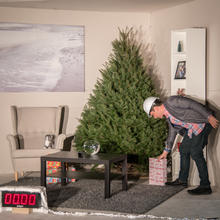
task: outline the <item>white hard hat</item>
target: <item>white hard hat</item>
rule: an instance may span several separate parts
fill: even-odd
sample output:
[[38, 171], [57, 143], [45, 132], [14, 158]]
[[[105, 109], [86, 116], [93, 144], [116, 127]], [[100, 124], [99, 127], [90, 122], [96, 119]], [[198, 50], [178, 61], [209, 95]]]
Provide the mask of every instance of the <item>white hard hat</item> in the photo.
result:
[[148, 117], [150, 117], [150, 111], [154, 103], [157, 99], [160, 99], [157, 97], [149, 97], [146, 99], [145, 100], [143, 104], [143, 108], [146, 113], [147, 113]]

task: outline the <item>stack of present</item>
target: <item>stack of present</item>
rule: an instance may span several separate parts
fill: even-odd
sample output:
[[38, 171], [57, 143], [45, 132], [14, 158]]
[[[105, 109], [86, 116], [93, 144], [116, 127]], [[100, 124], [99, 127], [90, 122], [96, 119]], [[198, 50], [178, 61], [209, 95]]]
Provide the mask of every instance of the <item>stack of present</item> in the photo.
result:
[[[61, 162], [55, 161], [47, 161], [47, 164], [46, 175], [53, 174], [54, 174], [61, 170]], [[46, 180], [47, 184], [57, 183], [61, 183], [61, 178], [57, 177], [47, 177]], [[66, 182], [68, 183], [70, 182], [74, 182], [77, 180], [73, 178], [66, 178]], [[68, 166], [68, 171], [76, 171], [74, 167], [70, 166], [69, 168]]]
[[154, 185], [165, 185], [165, 182], [167, 182], [167, 161], [166, 159], [162, 159], [160, 160], [156, 158], [149, 158], [149, 184]]

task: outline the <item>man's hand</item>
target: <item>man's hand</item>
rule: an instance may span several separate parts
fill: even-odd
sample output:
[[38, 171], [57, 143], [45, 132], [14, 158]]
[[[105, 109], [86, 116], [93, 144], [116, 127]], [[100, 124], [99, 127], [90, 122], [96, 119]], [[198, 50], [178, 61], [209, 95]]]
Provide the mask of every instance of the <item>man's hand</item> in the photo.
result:
[[209, 123], [211, 124], [213, 128], [217, 128], [219, 125], [219, 121], [212, 115], [211, 114], [208, 118]]
[[163, 151], [163, 153], [157, 157], [159, 160], [162, 159], [166, 159], [168, 154], [168, 152], [167, 151]]

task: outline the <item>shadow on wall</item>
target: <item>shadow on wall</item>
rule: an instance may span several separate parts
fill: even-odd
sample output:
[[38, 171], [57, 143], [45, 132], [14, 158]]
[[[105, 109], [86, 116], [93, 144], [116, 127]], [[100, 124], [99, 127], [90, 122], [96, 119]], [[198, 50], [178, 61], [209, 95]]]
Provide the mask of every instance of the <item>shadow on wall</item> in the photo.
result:
[[[209, 136], [209, 141], [207, 149], [207, 155], [209, 159], [209, 162], [208, 167], [210, 171], [209, 163], [211, 165], [213, 177], [214, 182], [211, 181], [211, 184], [216, 186], [220, 187], [220, 178], [219, 174], [220, 166], [220, 146], [218, 146], [220, 143], [219, 144], [219, 139], [220, 127], [216, 128], [218, 129], [212, 129], [212, 130]], [[220, 110], [218, 106], [217, 106], [213, 103], [208, 102], [207, 104], [208, 108], [215, 112], [214, 113], [214, 114], [217, 119], [220, 120]]]
[[[159, 76], [159, 69], [157, 65], [156, 64], [156, 56], [155, 47], [154, 45], [150, 43], [150, 38], [147, 36], [150, 36], [150, 34], [144, 32], [144, 31], [140, 26], [135, 32], [135, 36], [137, 36], [136, 38], [139, 43], [142, 43], [142, 48], [141, 46], [140, 52], [143, 58], [144, 65], [146, 66], [146, 70], [147, 74], [151, 77], [152, 80], [157, 93], [159, 94], [160, 98], [162, 101], [167, 98], [168, 94], [167, 93], [167, 89], [162, 87], [162, 80]], [[147, 43], [143, 43], [146, 42], [146, 38], [148, 42]]]

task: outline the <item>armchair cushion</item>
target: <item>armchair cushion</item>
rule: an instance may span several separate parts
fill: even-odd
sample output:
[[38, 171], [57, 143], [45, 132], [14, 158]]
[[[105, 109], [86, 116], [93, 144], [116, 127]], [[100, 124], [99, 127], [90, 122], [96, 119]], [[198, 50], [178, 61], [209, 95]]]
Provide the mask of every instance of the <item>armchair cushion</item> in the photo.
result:
[[22, 133], [24, 134], [18, 136], [19, 140], [19, 148], [22, 149], [43, 149], [43, 148], [45, 144], [45, 136], [49, 134], [50, 133], [40, 132], [30, 132], [26, 133]]

